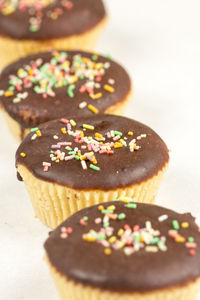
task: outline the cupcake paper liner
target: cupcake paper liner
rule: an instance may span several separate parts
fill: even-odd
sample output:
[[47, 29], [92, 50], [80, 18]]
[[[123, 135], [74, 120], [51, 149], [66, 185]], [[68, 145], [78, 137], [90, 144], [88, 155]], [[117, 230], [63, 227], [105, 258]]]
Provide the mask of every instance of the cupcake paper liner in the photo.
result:
[[0, 64], [0, 68], [4, 68], [5, 66], [21, 57], [39, 52], [42, 52], [54, 49], [55, 50], [66, 49], [70, 50], [70, 49], [93, 50], [96, 44], [98, 38], [101, 32], [104, 28], [107, 22], [107, 17], [105, 17], [100, 23], [90, 30], [86, 31], [85, 33], [64, 38], [51, 39], [43, 40], [16, 40], [8, 37], [0, 36], [0, 55], [1, 59]]
[[37, 178], [23, 165], [18, 165], [17, 168], [19, 173], [23, 179], [26, 187], [30, 196], [35, 213], [35, 216], [40, 219], [43, 223], [52, 228], [55, 228], [67, 218], [79, 210], [100, 203], [110, 201], [121, 196], [126, 196], [134, 198], [139, 202], [153, 203], [162, 180], [168, 164], [166, 164], [158, 173], [151, 178], [138, 184], [134, 184], [130, 186], [107, 191], [95, 189], [93, 190], [78, 190], [55, 183], [48, 182]]
[[108, 291], [86, 285], [81, 284], [67, 278], [59, 273], [51, 264], [48, 258], [45, 255], [45, 259], [50, 268], [50, 271], [54, 281], [55, 285], [62, 300], [116, 300], [196, 300], [198, 292], [200, 288], [200, 278], [199, 278], [184, 285], [165, 288], [163, 289], [147, 292], [142, 293], [138, 292], [127, 292], [122, 293], [113, 291]]

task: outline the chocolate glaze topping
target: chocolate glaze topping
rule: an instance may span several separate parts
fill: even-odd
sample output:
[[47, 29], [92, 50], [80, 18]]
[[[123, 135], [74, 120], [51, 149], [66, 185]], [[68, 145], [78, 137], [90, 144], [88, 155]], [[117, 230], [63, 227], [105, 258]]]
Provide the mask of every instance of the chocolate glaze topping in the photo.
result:
[[[126, 217], [122, 220], [110, 220], [110, 227], [114, 228], [112, 235], [118, 237], [118, 230], [122, 228], [127, 224], [132, 227], [138, 225], [142, 228], [146, 227], [146, 221], [150, 221], [152, 229], [160, 231], [159, 239], [162, 236], [166, 237], [165, 244], [167, 248], [165, 251], [149, 252], [146, 250], [149, 245], [143, 247], [129, 255], [124, 254], [124, 248], [112, 251], [110, 255], [106, 255], [104, 252], [105, 247], [97, 242], [89, 242], [83, 239], [83, 235], [88, 233], [91, 229], [98, 231], [103, 227], [102, 223], [96, 225], [95, 218], [104, 218], [97, 205], [81, 210], [72, 216], [51, 233], [44, 246], [50, 263], [56, 268], [59, 273], [77, 282], [104, 289], [125, 292], [137, 291], [142, 292], [160, 289], [168, 287], [173, 287], [177, 285], [183, 285], [195, 279], [200, 276], [200, 234], [191, 214], [180, 214], [168, 209], [154, 205], [144, 204], [137, 204], [137, 209], [130, 209], [125, 207], [125, 203], [119, 202], [111, 202], [103, 204], [104, 208], [114, 204], [116, 208], [114, 212], [116, 214], [125, 213]], [[169, 230], [173, 229], [172, 222], [174, 220], [178, 221], [180, 228], [178, 232], [185, 240], [185, 242], [176, 242], [169, 234]], [[196, 248], [196, 253], [193, 257], [190, 252], [192, 250], [188, 248], [187, 239], [193, 237]], [[61, 228], [65, 228], [71, 227], [73, 231], [67, 238], [62, 238]], [[80, 225], [80, 220], [85, 216], [89, 217], [85, 225]], [[161, 222], [157, 219], [162, 215], [167, 215], [167, 219]], [[182, 222], [186, 222], [190, 225], [187, 229], [182, 228]]]
[[[91, 53], [87, 53], [78, 51], [71, 51], [67, 52], [61, 51], [53, 53], [49, 52], [40, 54], [33, 55], [23, 58], [7, 67], [2, 73], [0, 77], [0, 88], [1, 92], [0, 97], [0, 102], [9, 115], [21, 125], [22, 129], [34, 127], [41, 123], [61, 117], [67, 114], [79, 116], [90, 116], [95, 114], [87, 108], [90, 103], [97, 108], [100, 113], [104, 113], [105, 110], [111, 106], [121, 102], [127, 97], [131, 89], [130, 79], [126, 71], [118, 64], [112, 60], [102, 56], [98, 56]], [[16, 83], [16, 77], [23, 82], [28, 76], [23, 77], [23, 73], [22, 70], [26, 70], [27, 65], [31, 66], [30, 70], [36, 67], [38, 69], [50, 62], [53, 57], [54, 60], [57, 55], [62, 59], [62, 55], [67, 55], [65, 60], [70, 62], [71, 66], [74, 57], [78, 55], [83, 59], [88, 59], [95, 64], [95, 68], [98, 68], [98, 62], [103, 65], [102, 69], [104, 73], [102, 76], [94, 76], [93, 80], [86, 78], [78, 77], [78, 80], [74, 83], [75, 87], [73, 91], [74, 96], [70, 98], [68, 92], [71, 83], [69, 83], [61, 87], [53, 87], [52, 91], [56, 94], [53, 96], [43, 93], [39, 93], [36, 89], [40, 84], [40, 82], [32, 82], [30, 87], [28, 87], [23, 83], [18, 87], [20, 90], [15, 89], [12, 96], [6, 96], [6, 93], [11, 86]], [[100, 87], [94, 88], [91, 92], [87, 91], [80, 92], [80, 88], [90, 83], [88, 81], [92, 81]], [[25, 95], [25, 98], [21, 99], [21, 101], [13, 103], [19, 95]], [[95, 95], [97, 94], [101, 94], [99, 98], [95, 100], [91, 98], [92, 91]], [[103, 86], [108, 85], [115, 90], [112, 92], [107, 91]], [[86, 107], [82, 109], [79, 108], [79, 104], [86, 101]], [[67, 75], [72, 76], [74, 71], [70, 70], [71, 71], [66, 71]], [[13, 75], [15, 75], [14, 84], [9, 83]], [[36, 62], [41, 62], [42, 58], [42, 63], [40, 66], [36, 66]], [[57, 65], [61, 65], [62, 63], [57, 62]], [[20, 76], [20, 68], [22, 74]], [[93, 59], [95, 56], [95, 62]]]
[[[106, 137], [105, 143], [113, 141], [113, 138], [107, 138], [106, 134], [112, 130], [121, 132], [123, 140], [127, 143], [127, 147], [113, 148], [114, 154], [100, 154], [98, 150], [95, 154], [97, 165], [101, 171], [92, 170], [89, 166], [91, 162], [87, 161], [87, 171], [82, 168], [80, 160], [73, 159], [56, 162], [50, 160], [50, 151], [56, 151], [55, 146], [63, 142], [72, 142], [71, 147], [73, 151], [76, 146], [81, 150], [82, 155], [89, 150], [80, 148], [86, 143], [76, 143], [75, 138], [67, 133], [63, 134], [60, 130], [65, 126], [60, 120], [56, 120], [43, 124], [39, 127], [42, 136], [32, 140], [32, 138], [35, 133], [31, 133], [27, 136], [19, 147], [16, 154], [16, 165], [21, 164], [28, 168], [34, 176], [47, 181], [54, 182], [77, 189], [97, 189], [108, 190], [127, 186], [144, 181], [155, 175], [165, 166], [169, 159], [168, 150], [165, 144], [159, 136], [150, 128], [136, 121], [123, 117], [111, 115], [100, 115], [82, 118], [74, 118], [76, 126], [71, 128], [74, 130], [83, 130], [83, 124], [88, 124], [94, 126], [94, 130], [87, 129], [83, 131], [85, 136], [90, 136], [95, 137], [95, 133], [99, 133]], [[133, 139], [137, 139], [135, 143], [139, 149], [131, 153], [129, 144]], [[43, 162], [49, 162], [51, 165], [46, 173], [44, 170]], [[67, 157], [71, 155], [70, 151], [65, 150], [65, 146], [61, 146], [60, 151], [64, 151]], [[140, 138], [140, 134], [145, 134], [146, 138]], [[20, 153], [25, 153], [27, 157], [22, 157]], [[133, 132], [133, 135], [128, 135], [129, 130]], [[114, 143], [120, 144], [119, 140]], [[73, 118], [67, 117], [69, 120]]]
[[[7, 9], [3, 9], [2, 5], [9, 2], [13, 3], [15, 1], [9, 0], [11, 1], [3, 1], [0, 4], [0, 35], [7, 36], [16, 39], [33, 39], [42, 40], [54, 38], [66, 37], [84, 33], [98, 24], [105, 16], [105, 10], [101, 0], [72, 0], [68, 1], [64, 0], [55, 0], [49, 1], [50, 4], [40, 10], [34, 7], [22, 9], [18, 7], [11, 12]], [[38, 29], [34, 30], [30, 30], [30, 19], [36, 18], [36, 24], [38, 23], [38, 19], [36, 17], [39, 13], [39, 21], [40, 25]], [[70, 2], [72, 7], [70, 9], [66, 8], [65, 2]], [[42, 1], [34, 1], [38, 3]]]

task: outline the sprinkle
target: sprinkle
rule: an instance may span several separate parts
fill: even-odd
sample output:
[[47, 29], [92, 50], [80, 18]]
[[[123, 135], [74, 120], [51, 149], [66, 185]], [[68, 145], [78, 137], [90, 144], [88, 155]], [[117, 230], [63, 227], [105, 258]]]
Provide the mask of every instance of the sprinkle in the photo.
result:
[[133, 134], [132, 130], [131, 132], [130, 130], [128, 133], [129, 136], [132, 136]]
[[161, 222], [162, 222], [168, 219], [168, 215], [164, 214], [166, 215], [162, 215], [158, 217], [158, 221]]
[[125, 213], [121, 213], [118, 215], [118, 219], [121, 220], [125, 219], [126, 218], [126, 214]]
[[98, 114], [99, 112], [99, 110], [95, 107], [93, 105], [89, 104], [88, 107], [88, 109], [92, 111], [94, 114]]
[[76, 126], [76, 122], [72, 119], [71, 118], [70, 123], [74, 128]]
[[183, 237], [176, 237], [175, 240], [176, 242], [183, 243], [185, 242], [185, 238]]
[[53, 139], [57, 140], [59, 138], [56, 134], [55, 136], [54, 134]]
[[136, 209], [137, 208], [137, 204], [133, 203], [129, 203], [124, 206], [131, 209]]
[[182, 222], [181, 225], [181, 227], [185, 229], [189, 227], [189, 223], [187, 222]]
[[196, 255], [196, 251], [193, 249], [192, 248], [189, 252], [191, 256], [192, 256]]
[[75, 85], [71, 84], [73, 85], [71, 85], [68, 87], [68, 91], [67, 92], [69, 97], [72, 98], [74, 97], [74, 93]]
[[179, 230], [180, 228], [179, 222], [177, 220], [173, 220], [172, 223], [172, 225], [175, 230]]
[[192, 242], [194, 242], [194, 238], [192, 237], [188, 237], [188, 242], [194, 243]]
[[104, 252], [106, 255], [110, 255], [112, 252], [110, 248], [106, 248], [104, 251]]
[[37, 136], [41, 137], [42, 135], [40, 130], [37, 130], [36, 132]]
[[39, 130], [39, 128], [37, 127], [33, 128], [31, 128], [31, 132], [35, 132]]
[[84, 101], [80, 103], [79, 106], [80, 109], [84, 109], [87, 105], [87, 103], [88, 102]]
[[112, 86], [105, 84], [104, 87], [105, 90], [111, 93], [113, 93], [115, 90]]
[[193, 242], [194, 243], [190, 242], [188, 242], [185, 244], [186, 248], [196, 248], [197, 246], [197, 244]]
[[98, 208], [98, 210], [102, 211], [104, 208], [102, 205], [99, 205]]
[[21, 151], [20, 156], [24, 158], [26, 157], [26, 154], [23, 152], [22, 153]]
[[100, 219], [102, 218], [97, 218], [94, 220], [95, 224], [100, 224], [102, 220]]
[[9, 97], [14, 95], [14, 92], [12, 91], [6, 91], [4, 94], [4, 96]]
[[90, 93], [89, 96], [94, 100], [98, 99], [102, 97], [102, 93], [100, 92], [96, 94], [95, 94]]
[[120, 136], [121, 137], [123, 135], [122, 132], [118, 131], [115, 130], [114, 132], [115, 136]]
[[157, 246], [146, 246], [145, 250], [146, 252], [150, 252], [154, 253], [158, 252], [158, 250]]
[[85, 129], [94, 130], [94, 126], [87, 124], [83, 124], [83, 128]]
[[109, 78], [108, 81], [109, 84], [114, 85], [115, 84], [115, 80], [111, 78]]
[[84, 216], [83, 219], [84, 221], [88, 221], [88, 217], [86, 216]]
[[100, 171], [100, 167], [96, 166], [92, 164], [91, 163], [89, 167], [94, 170], [96, 171]]
[[68, 234], [64, 232], [63, 231], [60, 235], [60, 236], [62, 239], [66, 239], [68, 236]]
[[86, 170], [87, 169], [87, 165], [85, 161], [86, 160], [81, 160], [81, 164], [83, 169]]
[[69, 122], [67, 119], [63, 118], [59, 121], [61, 121], [61, 123], [66, 124]]

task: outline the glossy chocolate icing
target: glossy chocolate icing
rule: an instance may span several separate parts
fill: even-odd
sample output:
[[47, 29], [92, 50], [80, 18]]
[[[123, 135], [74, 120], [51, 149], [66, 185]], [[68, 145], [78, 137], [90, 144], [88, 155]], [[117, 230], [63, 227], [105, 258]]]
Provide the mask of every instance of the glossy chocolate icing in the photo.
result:
[[[94, 131], [88, 129], [84, 131], [85, 135], [94, 136], [95, 132], [105, 135], [109, 130], [117, 130], [123, 132], [123, 137], [127, 137], [127, 145], [132, 139], [146, 133], [147, 137], [137, 140], [137, 145], [141, 147], [138, 151], [130, 152], [129, 147], [114, 149], [113, 155], [95, 153], [98, 165], [102, 169], [98, 172], [90, 169], [88, 164], [88, 169], [84, 171], [81, 166], [80, 161], [74, 160], [56, 162], [52, 162], [52, 166], [49, 168], [48, 172], [44, 172], [42, 162], [51, 162], [49, 155], [52, 144], [56, 144], [60, 142], [72, 142], [72, 149], [81, 145], [74, 142], [74, 137], [60, 132], [63, 125], [60, 120], [56, 120], [43, 124], [39, 127], [42, 135], [35, 140], [31, 140], [33, 133], [31, 133], [27, 136], [19, 147], [16, 154], [16, 165], [21, 164], [28, 168], [32, 173], [36, 177], [46, 181], [54, 182], [77, 189], [98, 189], [107, 190], [130, 186], [148, 179], [155, 175], [165, 166], [169, 159], [168, 150], [162, 139], [151, 129], [143, 124], [128, 118], [111, 115], [100, 115], [82, 118], [74, 118], [77, 124], [74, 129], [82, 130], [82, 123], [93, 125], [95, 127]], [[19, 156], [22, 152], [26, 154], [25, 158]], [[128, 135], [128, 131], [133, 131], [133, 136]], [[56, 140], [52, 137], [55, 135], [59, 136]], [[60, 151], [64, 151], [65, 147], [61, 147]], [[112, 140], [106, 138], [106, 142]]]
[[[116, 206], [116, 213], [118, 214], [122, 212], [126, 214], [125, 220], [110, 221], [110, 226], [115, 228], [113, 235], [117, 235], [118, 230], [127, 224], [132, 227], [137, 224], [142, 228], [145, 227], [145, 222], [150, 221], [153, 229], [159, 230], [161, 235], [166, 237], [166, 241], [167, 251], [159, 251], [155, 253], [146, 252], [144, 248], [128, 256], [124, 253], [122, 249], [115, 250], [109, 255], [104, 254], [104, 247], [96, 242], [83, 241], [82, 235], [87, 233], [91, 228], [98, 232], [103, 224], [95, 224], [94, 219], [102, 216], [101, 212], [94, 206], [77, 212], [51, 233], [44, 246], [50, 263], [56, 268], [59, 273], [77, 282], [104, 289], [124, 292], [129, 291], [137, 291], [142, 292], [183, 285], [195, 279], [200, 276], [200, 234], [191, 214], [180, 214], [168, 209], [154, 205], [144, 204], [137, 204], [137, 209], [130, 209], [126, 208], [124, 203], [120, 202], [111, 202], [102, 205], [106, 208], [111, 204]], [[180, 228], [179, 232], [186, 240], [190, 237], [193, 237], [197, 246], [196, 255], [192, 256], [189, 253], [189, 249], [185, 247], [185, 243], [179, 243], [169, 236], [168, 232], [172, 227], [172, 220], [177, 220], [181, 226], [181, 222], [188, 222], [190, 227], [186, 229]], [[72, 227], [73, 231], [66, 240], [60, 237], [61, 227]], [[87, 225], [83, 226], [80, 225], [80, 219], [84, 216], [88, 217]], [[158, 222], [158, 217], [162, 215], [167, 215], [168, 219], [162, 222]]]
[[70, 0], [74, 7], [70, 10], [63, 10], [63, 13], [59, 17], [54, 20], [48, 17], [49, 12], [54, 11], [57, 7], [62, 9], [61, 0], [55, 0], [54, 3], [41, 10], [43, 15], [40, 29], [34, 33], [29, 30], [29, 21], [32, 16], [28, 10], [22, 11], [18, 8], [12, 13], [6, 15], [0, 12], [0, 35], [17, 39], [43, 40], [47, 39], [65, 37], [76, 35], [84, 33], [89, 30], [96, 26], [105, 16], [105, 10], [103, 4], [101, 0]]
[[[95, 100], [91, 99], [88, 93], [80, 93], [79, 90], [82, 85], [86, 83], [86, 79], [78, 80], [74, 92], [75, 96], [74, 98], [70, 98], [67, 93], [67, 86], [53, 89], [56, 94], [55, 97], [48, 96], [47, 98], [43, 98], [42, 94], [37, 94], [34, 90], [35, 83], [32, 88], [24, 88], [19, 93], [28, 92], [28, 97], [20, 102], [18, 103], [13, 103], [13, 100], [16, 96], [17, 92], [15, 91], [14, 95], [10, 97], [0, 96], [0, 102], [8, 114], [21, 125], [21, 129], [34, 127], [40, 124], [63, 116], [67, 114], [79, 116], [90, 116], [94, 113], [87, 108], [81, 109], [79, 108], [79, 104], [84, 101], [86, 101], [88, 105], [91, 104], [97, 108], [100, 113], [104, 113], [105, 110], [111, 106], [121, 102], [127, 97], [131, 90], [131, 84], [129, 76], [125, 70], [118, 64], [112, 60], [102, 56], [99, 56], [97, 62], [107, 63], [111, 64], [109, 68], [105, 70], [105, 73], [102, 77], [101, 86], [99, 89], [95, 88], [95, 93], [102, 92], [102, 97]], [[49, 62], [52, 57], [52, 52], [47, 52], [47, 53], [32, 55], [18, 61], [5, 68], [0, 77], [0, 90], [6, 91], [9, 87], [9, 75], [15, 75], [19, 69], [32, 61], [36, 61], [38, 58], [42, 58], [43, 63]], [[81, 53], [82, 57], [91, 58], [94, 54], [78, 51], [67, 51], [68, 59], [71, 63], [73, 56]], [[104, 89], [104, 85], [108, 83], [109, 79], [114, 79], [115, 82], [113, 86], [115, 90], [112, 94]]]

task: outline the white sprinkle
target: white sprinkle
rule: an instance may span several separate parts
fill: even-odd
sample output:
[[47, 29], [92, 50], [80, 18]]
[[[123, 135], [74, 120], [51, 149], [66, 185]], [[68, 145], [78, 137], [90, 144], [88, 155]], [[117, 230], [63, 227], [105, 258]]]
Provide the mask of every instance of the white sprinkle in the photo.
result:
[[13, 103], [17, 103], [21, 102], [21, 99], [17, 97], [13, 99]]
[[168, 215], [164, 214], [166, 215], [162, 215], [158, 217], [158, 221], [161, 222], [162, 222], [168, 219]]
[[36, 133], [32, 135], [34, 136], [31, 137], [31, 140], [35, 140], [37, 138], [37, 134]]
[[115, 84], [115, 80], [111, 78], [108, 80], [108, 82], [109, 84], [114, 85]]
[[87, 165], [85, 161], [86, 160], [81, 160], [81, 164], [83, 169], [86, 170], [87, 169]]
[[0, 90], [0, 96], [3, 96], [4, 94], [4, 90]]
[[58, 137], [59, 136], [55, 135], [54, 134], [53, 139], [57, 140], [55, 139], [58, 139]]
[[87, 106], [87, 102], [85, 101], [84, 101], [79, 104], [79, 108], [82, 109], [86, 107]]

